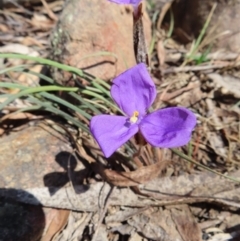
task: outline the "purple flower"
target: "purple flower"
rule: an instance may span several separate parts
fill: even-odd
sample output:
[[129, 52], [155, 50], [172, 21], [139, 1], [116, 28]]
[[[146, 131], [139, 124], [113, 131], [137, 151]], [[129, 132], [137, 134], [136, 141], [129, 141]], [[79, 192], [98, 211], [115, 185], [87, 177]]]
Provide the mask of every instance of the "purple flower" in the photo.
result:
[[113, 2], [119, 4], [131, 4], [134, 8], [136, 10], [139, 4], [142, 0], [110, 0], [108, 1]]
[[191, 137], [191, 133], [196, 124], [196, 117], [190, 110], [180, 107], [174, 107], [157, 110], [151, 113], [146, 112], [152, 104], [156, 96], [156, 88], [144, 64], [140, 63], [134, 67], [124, 72], [114, 79], [111, 91], [112, 97], [121, 110], [126, 114], [126, 116], [104, 115], [95, 116], [91, 119], [90, 126], [91, 132], [101, 148], [105, 156], [108, 157], [122, 145], [126, 142], [139, 131], [143, 135], [147, 142], [156, 147], [168, 148], [177, 147], [187, 144]]

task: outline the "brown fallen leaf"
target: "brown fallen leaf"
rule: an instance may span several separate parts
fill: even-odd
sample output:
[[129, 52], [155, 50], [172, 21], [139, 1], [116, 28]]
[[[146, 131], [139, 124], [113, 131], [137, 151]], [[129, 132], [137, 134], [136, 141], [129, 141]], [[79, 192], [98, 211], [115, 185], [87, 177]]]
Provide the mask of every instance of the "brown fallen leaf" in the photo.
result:
[[160, 161], [158, 162], [147, 166], [139, 167], [136, 171], [124, 172], [120, 172], [104, 168], [105, 167], [98, 165], [100, 164], [92, 164], [95, 165], [94, 169], [98, 171], [103, 178], [108, 182], [113, 185], [123, 187], [135, 186], [140, 184], [145, 183], [157, 177], [164, 168], [165, 168], [168, 161]]
[[237, 78], [233, 76], [228, 75], [222, 76], [216, 73], [207, 74], [209, 75], [207, 76], [213, 81], [215, 85], [215, 89], [221, 88], [221, 91], [222, 95], [232, 95], [236, 98], [240, 98], [240, 83], [239, 78]]
[[7, 25], [1, 23], [0, 26], [0, 30], [2, 33], [10, 31], [9, 30], [9, 29]]
[[158, 20], [157, 24], [157, 28], [158, 30], [160, 29], [164, 18], [166, 14], [170, 8], [172, 4], [172, 2], [167, 2], [162, 6], [161, 10]]
[[141, 236], [137, 233], [132, 233], [130, 239], [129, 237], [129, 241], [142, 241], [143, 240]]
[[171, 208], [171, 215], [174, 222], [180, 235], [184, 241], [202, 241], [201, 234], [202, 236], [201, 231], [189, 208], [189, 206], [185, 205], [180, 205], [175, 208]]
[[164, 65], [166, 57], [165, 49], [164, 46], [163, 41], [159, 40], [161, 41], [158, 41], [157, 46], [157, 53], [159, 60], [160, 64], [160, 68], [161, 67]]
[[176, 98], [177, 96], [181, 95], [185, 92], [191, 91], [191, 90], [196, 88], [200, 86], [200, 83], [196, 82], [197, 83], [193, 82], [194, 83], [190, 82], [187, 86], [177, 90], [171, 93], [167, 93], [165, 90], [159, 97], [160, 101], [166, 101], [166, 102], [171, 100], [172, 99]]
[[42, 48], [44, 47], [42, 43], [35, 38], [34, 38], [30, 36], [28, 36], [24, 37], [21, 41], [21, 45], [22, 44], [26, 46], [29, 46], [36, 45], [41, 48]]
[[45, 0], [41, 0], [42, 3], [45, 8], [46, 11], [49, 17], [50, 18], [55, 21], [59, 20], [58, 19], [58, 18], [51, 9], [48, 4]]
[[177, 241], [175, 240], [182, 241], [186, 241], [181, 238], [181, 237], [177, 230], [174, 222], [172, 219], [171, 214], [169, 210], [164, 210], [156, 208], [150, 208], [143, 213], [136, 215], [135, 215], [130, 219], [126, 222], [136, 229], [138, 233], [147, 238], [156, 241]]
[[[34, 75], [27, 73], [24, 72], [20, 74], [17, 79], [17, 82], [28, 86], [36, 86], [39, 82], [40, 77], [36, 75]], [[36, 73], [37, 74], [41, 72], [42, 68], [42, 66], [40, 65], [35, 65], [32, 67], [28, 68], [29, 72], [31, 72], [31, 71]]]
[[1, 122], [8, 119], [11, 120], [19, 120], [26, 119], [31, 120], [36, 119], [34, 120], [39, 119], [43, 118], [41, 117], [43, 116], [37, 116], [33, 114], [25, 112], [12, 112], [14, 113], [10, 113], [5, 115], [1, 118], [0, 119]]
[[49, 241], [53, 240], [53, 237], [58, 233], [66, 226], [70, 212], [70, 210], [58, 209], [52, 209], [48, 217], [45, 218], [51, 220], [46, 220], [47, 224], [46, 222], [47, 229], [46, 232], [42, 238], [41, 241]]
[[67, 225], [59, 234], [56, 238], [56, 240], [60, 241], [71, 240], [82, 240], [83, 238], [84, 232], [86, 228], [89, 224], [93, 215], [93, 213], [80, 212], [76, 212], [72, 211], [69, 216]]
[[6, 131], [2, 128], [0, 128], [0, 136], [4, 134], [3, 133]]
[[35, 50], [32, 48], [28, 46], [23, 46], [25, 45], [21, 44], [10, 43], [6, 45], [0, 47], [0, 52], [3, 53], [16, 53], [23, 54], [35, 57], [39, 56], [39, 53]]
[[39, 29], [49, 30], [50, 29], [54, 26], [55, 22], [56, 21], [53, 21], [47, 18], [45, 15], [34, 13], [34, 14], [30, 22], [31, 25], [36, 28]]

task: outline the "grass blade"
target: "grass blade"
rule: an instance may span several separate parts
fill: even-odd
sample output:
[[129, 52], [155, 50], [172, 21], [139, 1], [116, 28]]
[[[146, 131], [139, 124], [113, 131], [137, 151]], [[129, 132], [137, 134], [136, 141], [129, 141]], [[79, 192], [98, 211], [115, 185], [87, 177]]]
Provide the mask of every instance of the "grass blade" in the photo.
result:
[[236, 182], [236, 183], [240, 183], [240, 180], [237, 179], [230, 176], [225, 175], [214, 170], [213, 170], [210, 168], [206, 166], [199, 163], [191, 158], [180, 151], [176, 149], [171, 149], [173, 152], [174, 153], [181, 157], [187, 161], [192, 163], [202, 168], [203, 168], [208, 171], [213, 173], [230, 180]]
[[37, 87], [27, 88], [27, 87], [19, 92], [19, 93], [11, 95], [8, 99], [1, 104], [0, 105], [0, 110], [4, 108], [7, 105], [16, 99], [21, 97], [24, 96], [35, 93], [47, 91], [76, 91], [79, 89], [77, 88], [64, 87], [54, 86], [39, 86], [41, 87]]
[[46, 92], [41, 92], [40, 95], [46, 98], [63, 105], [74, 111], [75, 111], [85, 117], [90, 120], [92, 116], [87, 113], [79, 109], [79, 108], [72, 104], [67, 101], [64, 100], [56, 96]]

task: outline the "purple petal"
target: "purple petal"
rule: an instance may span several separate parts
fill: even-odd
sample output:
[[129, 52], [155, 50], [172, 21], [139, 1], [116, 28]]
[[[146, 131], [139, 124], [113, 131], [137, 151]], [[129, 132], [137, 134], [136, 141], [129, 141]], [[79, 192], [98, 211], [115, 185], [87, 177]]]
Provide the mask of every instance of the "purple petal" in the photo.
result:
[[143, 0], [110, 0], [108, 1], [113, 2], [119, 4], [131, 4], [133, 6], [134, 10], [134, 15], [136, 14], [139, 3]]
[[156, 97], [156, 92], [155, 85], [150, 76], [145, 65], [146, 64], [141, 63], [133, 67], [121, 74], [113, 80], [113, 84], [111, 89], [111, 93], [112, 97], [117, 104], [128, 116], [132, 116], [134, 111], [138, 111], [141, 116], [145, 115], [147, 109], [151, 106], [153, 102]]
[[140, 130], [145, 138], [147, 142], [154, 146], [165, 148], [170, 148], [182, 146], [186, 144], [190, 141], [192, 131], [196, 124], [196, 118], [194, 114], [189, 110], [185, 108], [177, 107], [169, 108], [156, 111], [144, 117], [140, 124]]
[[108, 1], [113, 2], [119, 4], [130, 4], [131, 2], [131, 0], [110, 0]]
[[91, 119], [90, 126], [90, 130], [92, 134], [98, 143], [106, 158], [112, 155], [114, 151], [115, 151], [122, 145], [126, 142], [134, 135], [138, 132], [138, 125], [129, 123], [128, 118], [121, 116], [101, 115], [97, 115], [99, 116], [95, 116]]
[[108, 1], [113, 2], [119, 4], [131, 4], [135, 6], [139, 4], [141, 1], [142, 0], [110, 0]]

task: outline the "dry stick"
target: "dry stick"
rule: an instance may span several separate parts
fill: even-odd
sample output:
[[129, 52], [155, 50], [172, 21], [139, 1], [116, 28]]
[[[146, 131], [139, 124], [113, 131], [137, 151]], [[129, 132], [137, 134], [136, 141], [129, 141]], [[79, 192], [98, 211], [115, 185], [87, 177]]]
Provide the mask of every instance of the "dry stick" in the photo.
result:
[[52, 20], [57, 21], [58, 19], [58, 18], [53, 12], [50, 8], [48, 4], [45, 0], [41, 0], [42, 3], [46, 10], [48, 15]]
[[160, 30], [163, 20], [167, 12], [170, 8], [172, 4], [172, 2], [167, 2], [169, 3], [165, 3], [163, 7], [161, 8], [159, 17], [157, 23], [157, 30]]
[[205, 71], [210, 70], [219, 69], [227, 67], [233, 67], [233, 64], [231, 63], [221, 63], [223, 64], [216, 65], [212, 65], [196, 66], [189, 66], [179, 67], [169, 68], [165, 70], [163, 70], [163, 74], [177, 73], [180, 72], [188, 72], [193, 71], [191, 72], [198, 71]]
[[143, 3], [139, 4], [137, 11], [133, 13], [133, 39], [134, 51], [137, 64], [138, 63], [144, 63], [148, 66], [149, 66], [149, 62], [146, 44], [144, 35], [144, 31], [142, 17], [143, 13], [142, 12], [142, 4]]
[[[144, 33], [143, 21], [142, 19], [143, 15], [142, 8], [142, 3], [140, 3], [136, 11], [134, 11], [133, 16], [133, 43], [135, 58], [137, 63], [143, 63], [147, 65], [149, 68], [149, 61], [146, 44]], [[139, 142], [139, 148], [138, 152], [134, 154], [133, 158], [136, 165], [139, 167], [143, 166], [141, 162], [138, 158], [138, 157], [142, 156], [144, 164], [146, 165], [151, 164], [144, 158], [143, 153], [143, 146], [146, 144], [144, 138], [139, 134], [137, 135]]]
[[[28, 10], [21, 5], [22, 4], [17, 3], [17, 1], [13, 0], [7, 0], [9, 1], [5, 1], [12, 4], [18, 8], [20, 8], [22, 10], [26, 13], [30, 15], [31, 17], [33, 14], [33, 12]], [[3, 2], [2, 0], [1, 3]]]
[[[105, 205], [103, 210], [98, 221], [97, 226], [95, 230], [94, 234], [92, 238], [92, 241], [94, 241], [96, 239], [98, 232], [99, 229], [101, 224], [102, 223], [106, 213], [107, 209], [108, 208], [111, 195], [116, 187], [115, 186], [111, 186], [111, 189], [110, 189], [108, 194], [105, 200], [104, 206]], [[104, 184], [105, 186], [105, 183]]]
[[133, 154], [133, 159], [134, 163], [138, 166], [136, 167], [142, 167], [143, 165], [143, 164], [140, 159], [141, 158], [139, 158], [142, 153], [141, 146], [135, 154]]
[[[136, 135], [135, 133], [135, 140], [138, 145], [138, 149], [137, 154], [136, 152], [133, 156], [133, 158], [137, 166], [139, 167], [143, 166], [143, 164], [147, 165], [148, 163], [145, 159], [143, 155], [144, 149], [143, 151], [143, 147], [147, 144], [144, 137], [143, 136], [139, 131]], [[142, 163], [139, 158], [141, 156], [143, 160], [143, 162], [143, 163]]]

